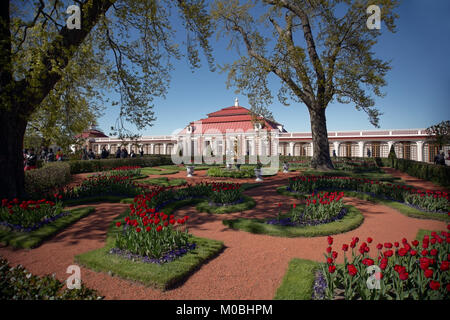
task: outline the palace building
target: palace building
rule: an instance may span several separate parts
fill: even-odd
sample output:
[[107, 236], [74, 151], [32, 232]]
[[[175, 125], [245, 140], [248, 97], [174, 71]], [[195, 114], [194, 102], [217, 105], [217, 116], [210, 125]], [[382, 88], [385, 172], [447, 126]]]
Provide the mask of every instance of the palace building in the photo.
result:
[[[281, 124], [275, 121], [252, 115], [249, 109], [240, 106], [236, 97], [234, 106], [226, 107], [215, 112], [209, 113], [206, 118], [191, 122], [182, 130], [175, 135], [155, 136], [144, 136], [136, 141], [123, 141], [117, 138], [104, 136], [95, 129], [95, 134], [83, 133], [89, 143], [89, 147], [96, 153], [100, 153], [104, 146], [113, 153], [120, 147], [125, 145], [130, 153], [132, 149], [137, 153], [142, 149], [145, 154], [171, 154], [185, 150], [199, 154], [204, 154], [208, 151], [215, 155], [272, 155], [312, 156], [313, 148], [311, 132], [287, 132]], [[338, 157], [367, 157], [370, 152], [370, 157], [387, 157], [392, 144], [398, 158], [408, 159], [427, 162], [433, 162], [435, 156], [439, 151], [438, 147], [427, 141], [427, 135], [424, 129], [381, 129], [383, 130], [335, 131], [328, 131], [330, 157], [335, 152]], [[443, 149], [446, 155], [450, 148], [447, 144]]]

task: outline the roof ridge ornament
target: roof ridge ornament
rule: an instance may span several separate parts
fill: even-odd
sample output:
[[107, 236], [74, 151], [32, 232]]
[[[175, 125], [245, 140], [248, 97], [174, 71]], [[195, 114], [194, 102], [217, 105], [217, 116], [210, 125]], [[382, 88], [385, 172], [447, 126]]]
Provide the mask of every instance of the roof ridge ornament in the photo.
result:
[[235, 102], [234, 106], [237, 107], [239, 106], [239, 102], [237, 97], [235, 98]]

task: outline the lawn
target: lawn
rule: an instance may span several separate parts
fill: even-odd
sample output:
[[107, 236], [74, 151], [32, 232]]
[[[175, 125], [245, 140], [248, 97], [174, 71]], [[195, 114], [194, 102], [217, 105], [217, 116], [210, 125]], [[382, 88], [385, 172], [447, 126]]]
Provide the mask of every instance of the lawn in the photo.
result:
[[360, 211], [356, 208], [351, 206], [346, 206], [349, 210], [347, 214], [340, 220], [325, 224], [310, 226], [299, 227], [293, 226], [286, 226], [274, 225], [265, 223], [266, 219], [253, 219], [241, 218], [229, 220], [223, 220], [223, 224], [233, 229], [240, 230], [256, 234], [265, 234], [273, 236], [286, 237], [313, 237], [337, 234], [349, 231], [355, 229], [363, 223], [364, 218]]
[[162, 186], [166, 187], [173, 186], [179, 186], [187, 184], [187, 181], [184, 179], [178, 178], [180, 179], [170, 179], [170, 180], [166, 177], [159, 177], [157, 178], [153, 178], [139, 181], [139, 183], [154, 185]]
[[71, 214], [60, 218], [34, 231], [28, 233], [12, 231], [8, 228], [0, 227], [0, 243], [11, 246], [15, 248], [21, 248], [30, 249], [38, 246], [45, 240], [61, 231], [68, 226], [95, 211], [94, 207], [86, 207], [84, 208], [79, 208], [71, 210]]
[[[109, 254], [109, 250], [114, 247], [115, 238], [115, 234], [120, 231], [115, 226], [116, 221], [121, 221], [127, 213], [127, 210], [112, 222], [109, 228], [105, 247], [78, 255], [75, 258], [76, 262], [96, 271], [105, 272], [126, 279], [136, 281], [145, 285], [156, 288], [160, 290], [168, 290], [178, 285], [185, 280], [204, 263], [218, 255], [224, 248], [223, 242], [204, 238], [190, 237], [198, 245], [195, 249], [171, 262], [161, 264], [146, 263], [137, 261], [133, 261], [113, 254]], [[182, 200], [164, 207], [165, 214], [170, 215], [177, 209], [184, 206], [195, 204], [199, 200]]]

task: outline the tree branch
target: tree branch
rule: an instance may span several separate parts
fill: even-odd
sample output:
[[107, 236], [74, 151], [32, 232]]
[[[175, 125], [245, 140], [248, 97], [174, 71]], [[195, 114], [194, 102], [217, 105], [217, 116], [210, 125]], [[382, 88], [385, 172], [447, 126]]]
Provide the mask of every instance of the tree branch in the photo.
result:
[[41, 65], [40, 69], [31, 69], [22, 81], [16, 82], [15, 86], [18, 92], [25, 97], [19, 107], [25, 115], [29, 115], [33, 112], [61, 78], [61, 73], [52, 69], [55, 61], [57, 62], [57, 67], [61, 70], [65, 68], [72, 57], [77, 47], [81, 44], [98, 21], [100, 16], [104, 15], [111, 5], [113, 4], [114, 0], [90, 0], [85, 2], [81, 9], [81, 20], [82, 26], [81, 30], [70, 30], [65, 26], [60, 30], [59, 34], [50, 45], [39, 61], [35, 61], [32, 65]]

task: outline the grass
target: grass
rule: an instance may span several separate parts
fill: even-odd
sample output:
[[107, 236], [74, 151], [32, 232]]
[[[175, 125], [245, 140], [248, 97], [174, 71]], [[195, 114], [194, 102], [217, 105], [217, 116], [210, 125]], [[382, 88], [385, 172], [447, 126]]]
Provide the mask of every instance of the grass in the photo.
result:
[[293, 197], [297, 199], [305, 199], [305, 196], [301, 194], [293, 192], [287, 191], [287, 186], [283, 186], [276, 188], [276, 192], [281, 195]]
[[173, 169], [169, 169], [163, 170], [159, 168], [151, 167], [146, 167], [141, 169], [141, 173], [144, 175], [148, 176], [149, 175], [168, 175], [177, 173], [181, 170]]
[[28, 233], [22, 232], [10, 231], [10, 229], [4, 228], [0, 228], [0, 243], [11, 246], [15, 248], [21, 248], [30, 249], [38, 246], [46, 239], [56, 234], [63, 229], [84, 217], [95, 211], [94, 207], [88, 207], [84, 208], [79, 208], [71, 210], [71, 214], [60, 218], [34, 231]]
[[394, 177], [387, 173], [383, 172], [354, 172], [338, 170], [323, 171], [319, 171], [308, 169], [300, 171], [304, 175], [308, 175], [331, 176], [342, 176], [349, 177], [362, 178], [374, 180], [378, 180], [388, 182], [399, 182], [401, 179], [397, 177]]
[[[294, 258], [289, 262], [288, 269], [279, 288], [278, 288], [274, 298], [276, 300], [309, 300], [312, 298], [314, 282], [315, 282], [315, 274], [321, 264], [314, 261]], [[422, 229], [419, 230], [415, 238], [421, 242], [425, 235], [431, 235], [431, 231]], [[435, 232], [440, 233], [440, 230]]]
[[310, 300], [312, 296], [315, 279], [315, 274], [319, 266], [319, 263], [313, 261], [295, 258], [289, 262], [288, 269], [279, 288], [278, 288], [274, 298], [276, 300]]
[[129, 203], [127, 202], [122, 202], [128, 199], [134, 200], [133, 199], [135, 198], [129, 198], [125, 196], [103, 195], [105, 196], [98, 196], [88, 197], [77, 199], [64, 200], [64, 206], [71, 206], [80, 205], [88, 203], [108, 202], [113, 203]]
[[350, 191], [344, 191], [344, 194], [347, 196], [353, 197], [368, 201], [373, 203], [385, 205], [392, 208], [405, 215], [410, 217], [422, 219], [429, 219], [441, 221], [450, 222], [450, 218], [448, 215], [444, 214], [428, 212], [424, 212], [414, 208], [398, 202], [390, 200], [382, 199], [370, 196], [371, 195], [363, 194], [358, 192]]
[[243, 202], [238, 204], [222, 206], [213, 206], [209, 205], [208, 200], [203, 201], [199, 202], [196, 206], [196, 209], [200, 212], [204, 212], [218, 214], [230, 213], [235, 212], [239, 212], [243, 211], [248, 210], [256, 206], [256, 202], [250, 197], [245, 195], [243, 197]]
[[[223, 242], [204, 238], [192, 237], [191, 239], [197, 243], [197, 247], [193, 250], [181, 257], [171, 262], [160, 265], [158, 264], [152, 264], [129, 260], [116, 255], [109, 254], [109, 250], [114, 247], [115, 235], [119, 229], [115, 227], [115, 222], [122, 220], [129, 210], [128, 208], [123, 214], [119, 215], [111, 224], [109, 228], [105, 247], [75, 256], [76, 262], [84, 266], [99, 272], [104, 272], [124, 279], [136, 281], [145, 285], [156, 288], [160, 290], [167, 290], [176, 287], [184, 281], [204, 263], [218, 255], [224, 248]], [[169, 205], [164, 208], [165, 214], [171, 214], [177, 209], [184, 206], [194, 204], [198, 202], [197, 200], [183, 200]]]
[[166, 177], [157, 177], [159, 178], [154, 178], [138, 181], [141, 183], [153, 185], [166, 186], [164, 187], [173, 186], [177, 186], [184, 185], [187, 183], [185, 179], [172, 179], [170, 180]]
[[282, 237], [313, 237], [330, 235], [342, 233], [355, 229], [363, 223], [364, 217], [358, 209], [352, 206], [346, 205], [349, 211], [345, 217], [340, 220], [325, 224], [313, 226], [296, 227], [294, 226], [285, 226], [266, 224], [264, 219], [253, 219], [241, 218], [229, 220], [223, 220], [223, 224], [233, 229], [241, 230], [256, 234], [263, 234]]

